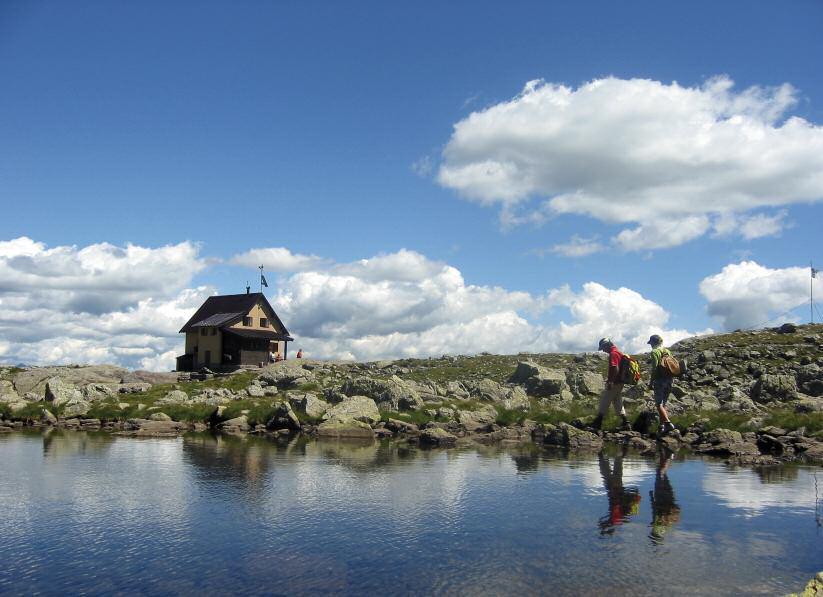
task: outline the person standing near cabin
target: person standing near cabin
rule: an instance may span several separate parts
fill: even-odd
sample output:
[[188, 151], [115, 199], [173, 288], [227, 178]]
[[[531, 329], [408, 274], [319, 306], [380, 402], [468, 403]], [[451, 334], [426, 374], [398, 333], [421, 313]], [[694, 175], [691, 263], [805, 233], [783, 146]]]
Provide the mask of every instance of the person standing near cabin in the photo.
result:
[[303, 348], [299, 349], [296, 355], [297, 360], [298, 359], [302, 359], [303, 357], [303, 353], [302, 349]]
[[606, 387], [601, 395], [598, 413], [592, 424], [593, 428], [600, 429], [604, 418], [608, 411], [610, 405], [613, 404], [615, 411], [622, 419], [621, 427], [625, 430], [631, 430], [631, 425], [626, 414], [622, 399], [623, 383], [620, 377], [621, 362], [623, 355], [609, 338], [602, 338], [599, 342], [599, 350], [609, 355], [609, 361]]
[[665, 407], [669, 396], [672, 390], [673, 378], [670, 372], [661, 365], [664, 356], [672, 356], [670, 351], [663, 346], [663, 340], [660, 335], [654, 334], [649, 339], [648, 343], [652, 348], [650, 355], [651, 370], [649, 388], [653, 390], [655, 403], [660, 419], [660, 426], [658, 434], [662, 436], [674, 430], [675, 426], [671, 422]]

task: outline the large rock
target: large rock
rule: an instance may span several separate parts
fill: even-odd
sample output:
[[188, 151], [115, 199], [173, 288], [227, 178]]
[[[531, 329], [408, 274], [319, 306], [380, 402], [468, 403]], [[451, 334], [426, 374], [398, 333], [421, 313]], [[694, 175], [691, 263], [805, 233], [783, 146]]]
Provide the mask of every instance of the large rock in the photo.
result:
[[324, 420], [328, 421], [336, 419], [344, 420], [351, 419], [365, 423], [370, 425], [375, 424], [380, 420], [380, 412], [374, 400], [365, 396], [351, 396], [328, 409], [323, 416]]
[[45, 391], [45, 400], [52, 402], [55, 407], [63, 405], [73, 401], [83, 401], [83, 394], [74, 385], [65, 381], [59, 377], [53, 377], [46, 382]]
[[298, 418], [292, 409], [289, 403], [281, 401], [278, 405], [273, 415], [266, 425], [267, 429], [272, 430], [286, 429], [295, 431], [301, 429], [301, 424]]
[[159, 406], [168, 405], [174, 405], [185, 404], [189, 398], [185, 391], [179, 390], [172, 390], [161, 398], [157, 400], [155, 404]]
[[539, 396], [547, 396], [560, 395], [562, 391], [569, 391], [569, 387], [566, 379], [566, 374], [564, 370], [549, 369], [528, 361], [519, 362], [515, 371], [509, 379], [510, 382], [525, 385], [527, 391], [530, 395]]
[[574, 372], [569, 372], [565, 378], [572, 391], [582, 396], [590, 396], [599, 395], [605, 390], [605, 380], [602, 375], [586, 371], [578, 371]]
[[289, 400], [292, 406], [299, 412], [309, 417], [316, 419], [320, 418], [327, 412], [330, 407], [328, 403], [311, 393], [295, 396], [290, 396]]
[[341, 388], [342, 393], [348, 396], [368, 396], [383, 410], [396, 412], [400, 411], [417, 410], [425, 405], [416, 387], [393, 374], [389, 379], [374, 379], [366, 377], [357, 377], [346, 381]]
[[222, 431], [230, 433], [241, 433], [249, 431], [251, 427], [249, 423], [247, 415], [242, 415], [237, 417], [227, 420], [219, 424], [218, 428]]
[[17, 393], [11, 381], [5, 380], [0, 380], [0, 402], [17, 402], [21, 400], [20, 396]]
[[486, 406], [480, 409], [472, 411], [466, 411], [462, 410], [457, 412], [456, 417], [457, 423], [470, 432], [485, 428], [492, 424], [496, 421], [498, 414], [497, 410], [492, 406]]
[[740, 432], [720, 428], [706, 432], [701, 435], [698, 443], [694, 448], [697, 452], [711, 455], [727, 457], [758, 456], [760, 452], [755, 442], [746, 440]]
[[316, 378], [313, 372], [303, 367], [303, 364], [296, 360], [290, 360], [271, 364], [265, 368], [258, 378], [262, 383], [282, 389], [294, 388], [303, 384], [316, 382]]
[[175, 372], [153, 372], [140, 370], [126, 372], [121, 378], [119, 382], [123, 384], [140, 383], [147, 383], [152, 385], [177, 383], [178, 379], [179, 373]]
[[527, 411], [530, 407], [530, 403], [528, 397], [521, 387], [517, 386], [507, 386], [489, 379], [484, 379], [474, 382], [467, 382], [465, 385], [469, 391], [471, 398], [486, 402], [491, 402], [509, 410], [518, 410]]
[[80, 387], [95, 383], [111, 385], [119, 384], [124, 375], [128, 373], [127, 369], [110, 365], [96, 365], [92, 366], [62, 366], [34, 368], [17, 373], [13, 378], [14, 386], [18, 394], [22, 395], [33, 390], [43, 396], [46, 384], [52, 377], [59, 377], [67, 383]]
[[323, 438], [348, 439], [374, 439], [374, 433], [371, 427], [366, 423], [352, 418], [340, 417], [336, 417], [325, 421], [317, 427], [317, 436]]
[[115, 397], [115, 393], [111, 386], [109, 385], [97, 383], [87, 384], [81, 391], [86, 401], [93, 402]]
[[598, 450], [602, 448], [603, 443], [601, 438], [593, 433], [583, 430], [577, 428], [565, 423], [561, 423], [557, 426], [551, 425], [545, 425], [542, 430], [543, 434], [543, 440], [545, 444], [565, 447], [571, 450], [580, 451]]
[[720, 387], [716, 392], [715, 395], [720, 405], [720, 410], [734, 412], [759, 412], [760, 408], [743, 391], [736, 387], [732, 386]]
[[783, 375], [763, 374], [752, 387], [751, 394], [754, 400], [761, 403], [765, 402], [776, 401], [784, 402], [795, 399], [798, 391], [795, 377], [791, 375]]
[[154, 421], [147, 419], [129, 419], [124, 426], [124, 431], [118, 434], [141, 436], [167, 436], [176, 435], [187, 430], [187, 424], [176, 421]]
[[67, 418], [71, 417], [84, 416], [91, 410], [91, 404], [85, 400], [79, 399], [74, 399], [65, 404], [62, 414]]
[[435, 427], [430, 427], [425, 429], [420, 433], [419, 438], [420, 444], [441, 447], [447, 447], [454, 446], [457, 441], [457, 437], [441, 428]]

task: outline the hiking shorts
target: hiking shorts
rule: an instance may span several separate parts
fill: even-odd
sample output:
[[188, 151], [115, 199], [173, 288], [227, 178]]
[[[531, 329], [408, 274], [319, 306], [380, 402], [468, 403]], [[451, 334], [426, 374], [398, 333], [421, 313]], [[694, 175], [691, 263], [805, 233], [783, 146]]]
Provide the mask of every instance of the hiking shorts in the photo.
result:
[[672, 389], [673, 378], [669, 377], [670, 378], [658, 378], [653, 381], [652, 386], [654, 394], [655, 406], [665, 406]]

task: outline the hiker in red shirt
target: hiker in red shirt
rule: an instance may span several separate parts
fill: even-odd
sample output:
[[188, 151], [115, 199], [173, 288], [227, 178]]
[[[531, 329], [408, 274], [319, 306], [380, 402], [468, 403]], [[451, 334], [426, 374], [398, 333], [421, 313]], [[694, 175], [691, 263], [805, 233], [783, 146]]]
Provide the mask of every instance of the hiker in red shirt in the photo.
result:
[[622, 354], [609, 338], [602, 338], [599, 342], [599, 350], [609, 354], [609, 363], [606, 387], [601, 395], [598, 414], [592, 423], [593, 428], [600, 429], [604, 417], [607, 413], [610, 404], [614, 404], [615, 412], [621, 416], [622, 420], [621, 427], [625, 430], [631, 430], [631, 425], [626, 415], [622, 400], [623, 383], [620, 378], [620, 370]]

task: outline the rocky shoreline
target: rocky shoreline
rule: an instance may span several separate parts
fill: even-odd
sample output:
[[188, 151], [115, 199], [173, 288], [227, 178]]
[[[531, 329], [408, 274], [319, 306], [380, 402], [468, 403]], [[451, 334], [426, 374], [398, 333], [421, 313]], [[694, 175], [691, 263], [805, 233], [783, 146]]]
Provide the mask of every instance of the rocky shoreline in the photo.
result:
[[795, 460], [823, 465], [823, 326], [784, 325], [779, 328], [691, 338], [672, 346], [674, 354], [691, 362], [689, 373], [676, 380], [669, 408], [678, 429], [657, 439], [651, 394], [644, 384], [626, 388], [625, 401], [634, 421], [632, 431], [601, 431], [588, 428], [604, 383], [605, 355], [593, 354], [450, 357], [359, 363], [295, 360], [286, 361], [256, 370], [221, 376], [205, 370], [194, 374], [135, 372], [108, 365], [0, 369], [0, 433], [25, 427], [100, 430], [128, 436], [171, 436], [192, 431], [279, 436], [299, 433], [312, 437], [355, 439], [393, 438], [423, 446], [448, 447], [473, 443], [534, 443], [574, 450], [599, 450], [605, 442], [627, 445], [643, 454], [653, 454], [661, 447], [724, 458], [730, 463], [765, 466]]

